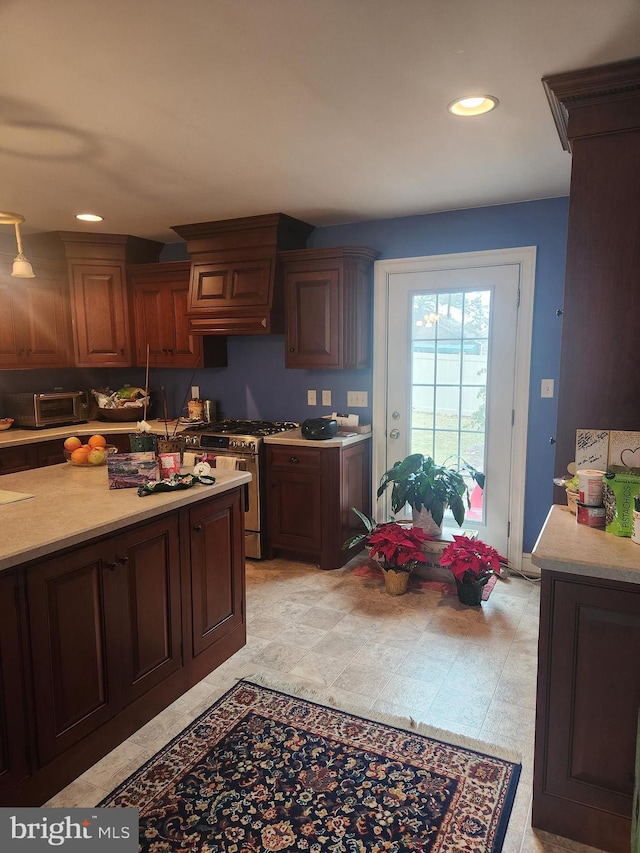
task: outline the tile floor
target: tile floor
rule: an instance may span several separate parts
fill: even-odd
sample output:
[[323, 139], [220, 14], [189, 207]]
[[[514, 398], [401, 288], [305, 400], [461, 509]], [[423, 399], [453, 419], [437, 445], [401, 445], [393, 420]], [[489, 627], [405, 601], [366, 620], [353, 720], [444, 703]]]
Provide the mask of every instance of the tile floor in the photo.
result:
[[532, 783], [539, 589], [537, 582], [517, 577], [499, 580], [488, 601], [476, 609], [460, 605], [455, 596], [420, 590], [394, 598], [385, 593], [383, 583], [351, 574], [357, 560], [338, 570], [326, 572], [312, 565], [284, 560], [247, 563], [247, 646], [48, 802], [53, 806], [93, 806], [241, 677], [259, 674], [314, 691], [319, 701], [407, 717], [454, 732], [518, 750], [522, 754], [523, 771], [502, 853], [579, 853], [596, 853], [592, 848], [530, 829]]

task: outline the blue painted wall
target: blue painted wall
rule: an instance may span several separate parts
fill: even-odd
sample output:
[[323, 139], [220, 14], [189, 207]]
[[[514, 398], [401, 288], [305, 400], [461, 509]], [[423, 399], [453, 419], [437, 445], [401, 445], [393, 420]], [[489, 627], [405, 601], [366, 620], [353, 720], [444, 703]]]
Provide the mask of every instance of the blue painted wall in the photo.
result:
[[[383, 259], [536, 245], [537, 251], [525, 505], [524, 550], [531, 550], [553, 498], [554, 450], [548, 439], [555, 434], [556, 399], [539, 399], [541, 378], [559, 379], [561, 321], [554, 312], [562, 306], [568, 202], [567, 197], [533, 202], [318, 228], [311, 235], [308, 246], [365, 245], [377, 250]], [[150, 381], [159, 415], [160, 388], [164, 388], [170, 415], [175, 417], [186, 403], [192, 383], [200, 386], [201, 397], [217, 400], [224, 416], [298, 421], [335, 411], [346, 411], [346, 391], [368, 391], [370, 407], [361, 411], [363, 421], [371, 419], [372, 371], [325, 371], [285, 370], [284, 363], [284, 340], [282, 336], [241, 336], [228, 338], [228, 367], [196, 370], [151, 370]], [[0, 371], [0, 393], [41, 390], [56, 387], [86, 389], [99, 386], [118, 387], [124, 383], [144, 385], [143, 368], [111, 370], [81, 370]], [[307, 389], [316, 389], [319, 402], [324, 389], [332, 391], [332, 406], [307, 407]], [[161, 260], [178, 260], [187, 257], [184, 243], [166, 245]]]
[[525, 519], [523, 543], [525, 552], [531, 551], [553, 499], [554, 447], [549, 441], [556, 433], [557, 399], [540, 399], [540, 380], [548, 377], [558, 381], [562, 322], [555, 312], [563, 303], [568, 197], [515, 204], [320, 228], [312, 233], [308, 245], [315, 247], [347, 244], [369, 246], [380, 252], [380, 258], [387, 259], [527, 246], [537, 246], [527, 452], [527, 472], [525, 494]]

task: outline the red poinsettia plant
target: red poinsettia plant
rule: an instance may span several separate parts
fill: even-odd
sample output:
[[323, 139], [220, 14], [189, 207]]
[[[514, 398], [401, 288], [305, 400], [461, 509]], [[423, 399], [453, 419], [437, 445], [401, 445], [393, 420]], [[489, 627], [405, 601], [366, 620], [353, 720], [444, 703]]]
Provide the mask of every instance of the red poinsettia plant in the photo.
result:
[[369, 546], [373, 557], [378, 557], [384, 569], [392, 569], [399, 571], [411, 572], [415, 567], [417, 563], [425, 563], [427, 558], [423, 550], [424, 542], [432, 541], [432, 537], [425, 533], [422, 529], [393, 522], [379, 523], [365, 515], [355, 508], [352, 508], [364, 524], [365, 532], [360, 533], [348, 540], [344, 545], [345, 549], [361, 543]]
[[479, 540], [463, 535], [453, 535], [454, 541], [447, 546], [439, 561], [440, 565], [449, 567], [457, 581], [464, 584], [485, 583], [494, 572], [499, 572], [502, 565], [507, 565], [507, 559], [499, 554], [496, 549]]
[[396, 522], [389, 522], [377, 525], [368, 538], [372, 556], [380, 558], [384, 568], [411, 572], [417, 563], [425, 563], [427, 558], [423, 550], [424, 543], [432, 539], [421, 528], [404, 526]]

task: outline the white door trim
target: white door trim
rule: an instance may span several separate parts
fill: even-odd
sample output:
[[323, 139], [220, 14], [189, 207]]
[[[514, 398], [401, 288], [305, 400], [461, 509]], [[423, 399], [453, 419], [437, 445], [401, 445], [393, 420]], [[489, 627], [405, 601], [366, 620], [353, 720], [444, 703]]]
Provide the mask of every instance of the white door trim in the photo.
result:
[[389, 279], [392, 274], [506, 264], [518, 264], [520, 268], [519, 280], [520, 298], [516, 336], [516, 355], [514, 401], [515, 408], [511, 457], [512, 485], [509, 503], [510, 537], [508, 559], [515, 568], [520, 569], [522, 561], [524, 514], [524, 502], [532, 330], [535, 278], [536, 246], [376, 261], [374, 265], [374, 326], [372, 415], [373, 419], [373, 502], [377, 519], [383, 521], [382, 510], [376, 499], [376, 488], [385, 469], [385, 459], [388, 374], [387, 369], [387, 320], [389, 300]]

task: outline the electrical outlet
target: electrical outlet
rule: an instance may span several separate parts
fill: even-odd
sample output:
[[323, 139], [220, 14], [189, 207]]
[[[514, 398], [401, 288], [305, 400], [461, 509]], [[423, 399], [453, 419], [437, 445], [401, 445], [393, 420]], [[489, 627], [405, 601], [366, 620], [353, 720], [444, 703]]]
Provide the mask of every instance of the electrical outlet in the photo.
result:
[[307, 390], [307, 405], [312, 406], [317, 405], [317, 398], [315, 390]]
[[332, 402], [331, 397], [331, 390], [322, 390], [322, 406], [331, 406]]
[[541, 379], [541, 398], [554, 398], [554, 379]]
[[365, 408], [368, 406], [368, 392], [364, 391], [347, 391], [347, 408], [358, 408], [360, 407]]
[[200, 395], [200, 391], [199, 386], [191, 386], [191, 391], [192, 399], [199, 399]]

